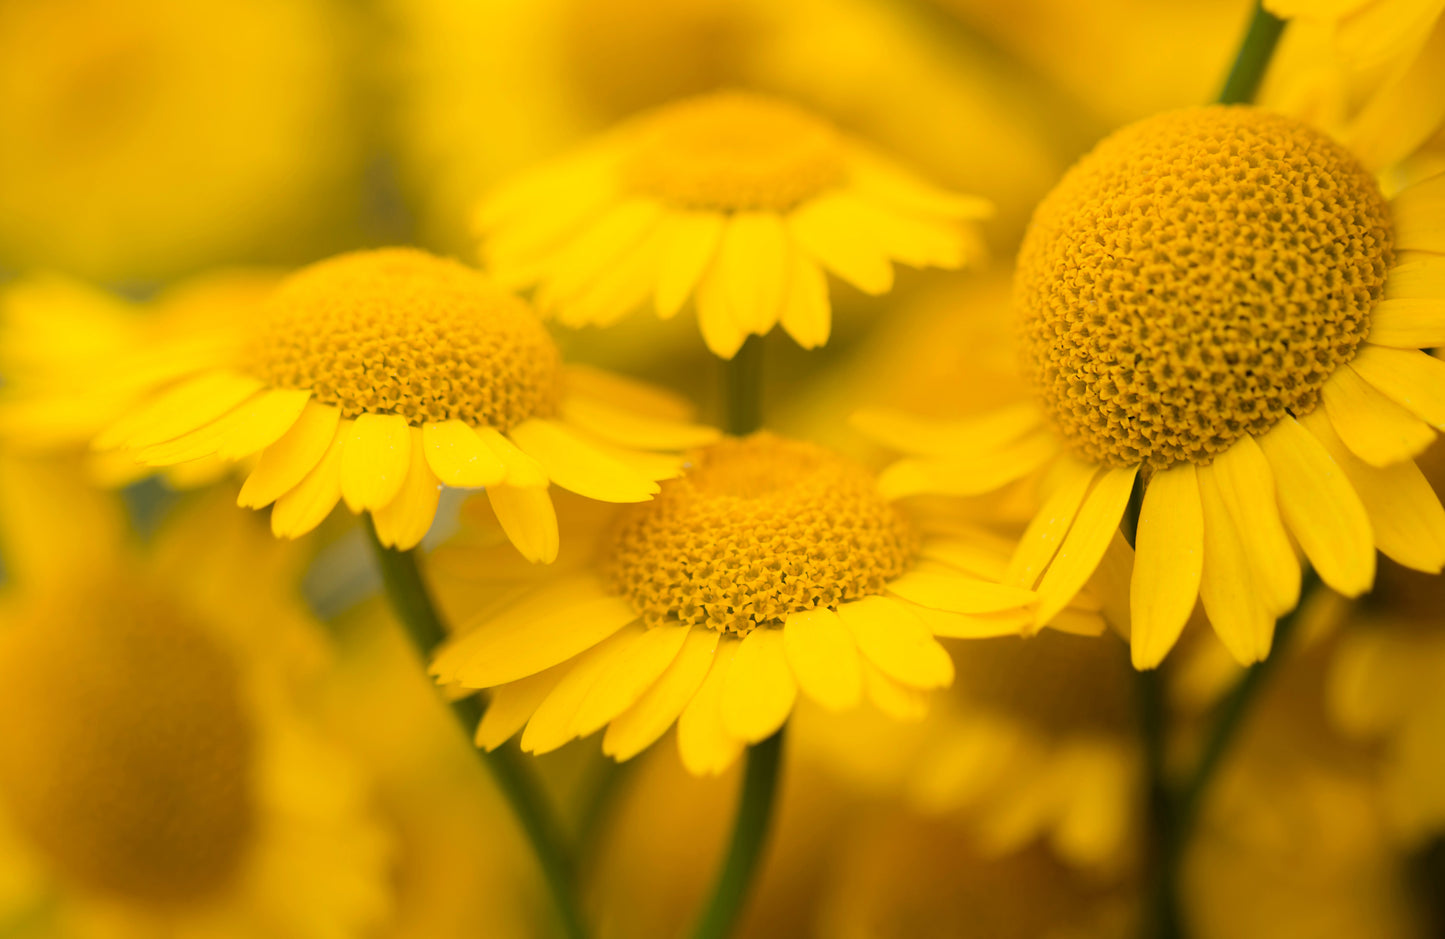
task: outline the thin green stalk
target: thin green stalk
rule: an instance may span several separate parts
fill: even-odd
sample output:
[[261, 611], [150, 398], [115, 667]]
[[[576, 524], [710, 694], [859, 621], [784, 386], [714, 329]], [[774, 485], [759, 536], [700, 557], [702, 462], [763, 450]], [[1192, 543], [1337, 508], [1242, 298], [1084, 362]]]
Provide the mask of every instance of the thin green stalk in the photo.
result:
[[766, 843], [774, 810], [781, 765], [784, 731], [780, 732], [748, 749], [744, 781], [727, 855], [706, 908], [693, 934], [694, 939], [726, 939], [734, 929], [756, 875], [759, 861]]
[[743, 436], [758, 430], [763, 425], [762, 402], [763, 370], [763, 336], [750, 336], [731, 360], [723, 362], [726, 417], [726, 431], [737, 436]]
[[1163, 675], [1159, 669], [1136, 672], [1136, 693], [1146, 769], [1148, 855], [1152, 861], [1146, 868], [1147, 915], [1143, 919], [1145, 939], [1179, 939], [1182, 935], [1182, 919], [1178, 901], [1175, 841], [1177, 828], [1174, 799], [1167, 783], [1166, 757], [1167, 708]]
[[1286, 23], [1265, 9], [1262, 3], [1257, 2], [1253, 15], [1230, 72], [1216, 100], [1221, 104], [1247, 104], [1253, 102]]
[[[564, 934], [570, 939], [585, 939], [586, 932], [576, 899], [575, 866], [560, 827], [544, 799], [530, 765], [508, 746], [489, 752], [476, 747], [478, 755], [506, 799], [530, 843], [550, 891]], [[448, 635], [418, 567], [414, 551], [400, 551], [382, 546], [368, 515], [365, 525], [392, 609], [404, 627], [423, 663]], [[451, 703], [452, 710], [469, 740], [481, 717], [482, 705], [475, 695]]]

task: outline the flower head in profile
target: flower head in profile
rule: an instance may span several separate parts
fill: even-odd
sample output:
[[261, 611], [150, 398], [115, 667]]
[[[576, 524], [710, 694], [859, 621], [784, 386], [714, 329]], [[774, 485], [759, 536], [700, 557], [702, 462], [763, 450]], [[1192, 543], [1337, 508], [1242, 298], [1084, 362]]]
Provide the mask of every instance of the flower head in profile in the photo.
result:
[[[10, 538], [11, 550], [26, 546], [26, 564], [0, 604], [0, 855], [18, 876], [6, 884], [7, 924], [33, 923], [34, 935], [92, 938], [162, 934], [187, 939], [232, 935], [364, 935], [381, 926], [388, 906], [387, 840], [369, 801], [366, 777], [303, 704], [327, 668], [321, 630], [293, 593], [299, 557], [221, 499], [188, 506], [162, 528], [146, 552], [132, 551], [72, 487], [36, 505], [35, 495], [55, 486], [54, 478], [7, 493], [3, 523], [10, 537], [45, 523], [45, 551]], [[7, 488], [22, 480], [7, 466]]]
[[1041, 413], [1021, 407], [950, 427], [876, 414], [862, 417], [875, 434], [914, 456], [892, 466], [882, 479], [891, 492], [983, 492], [1046, 467], [1044, 500], [1010, 565], [1007, 583], [1038, 588], [1040, 620], [1065, 605], [1096, 568], [1138, 488], [1142, 488], [1130, 604], [1133, 661], [1140, 668], [1156, 667], [1174, 644], [1199, 599], [1225, 646], [1244, 664], [1269, 654], [1275, 619], [1295, 606], [1302, 582], [1296, 544], [1326, 584], [1351, 597], [1373, 583], [1376, 548], [1405, 566], [1437, 573], [1445, 563], [1445, 511], [1412, 460], [1445, 424], [1445, 364], [1420, 350], [1445, 345], [1445, 231], [1439, 224], [1445, 176], [1432, 178], [1387, 199], [1371, 173], [1346, 149], [1304, 122], [1248, 107], [1209, 107], [1154, 116], [1115, 133], [1076, 165], [1037, 209], [1019, 257], [1015, 293], [1025, 364]]
[[535, 287], [538, 307], [568, 325], [607, 325], [649, 302], [662, 318], [671, 318], [693, 297], [703, 338], [714, 354], [731, 359], [748, 335], [764, 335], [780, 324], [800, 345], [811, 349], [827, 342], [832, 322], [825, 270], [872, 296], [892, 287], [894, 260], [916, 267], [958, 268], [966, 262], [973, 236], [965, 224], [990, 213], [986, 201], [936, 189], [843, 135], [827, 122], [791, 104], [753, 93], [725, 92], [690, 98], [644, 113], [575, 155], [507, 184], [481, 205], [476, 217], [487, 267], [508, 287]]
[[134, 462], [153, 467], [255, 459], [238, 501], [256, 509], [275, 503], [270, 521], [277, 536], [299, 537], [316, 527], [341, 500], [354, 512], [370, 512], [383, 543], [407, 549], [418, 543], [432, 523], [441, 486], [484, 487], [501, 523], [523, 555], [541, 562], [556, 557], [558, 535], [548, 487], [552, 483], [592, 498], [623, 502], [647, 500], [658, 490], [654, 479], [674, 473], [676, 461], [653, 452], [694, 446], [715, 437], [714, 431], [682, 421], [682, 408], [665, 395], [590, 370], [564, 367], [554, 342], [527, 305], [460, 264], [406, 248], [346, 254], [305, 268], [285, 280], [220, 342], [199, 348], [146, 349], [133, 375], [147, 377], [144, 362], [163, 360], [167, 367], [138, 400], [94, 439], [96, 449], [121, 451]]
[[[866, 700], [898, 719], [922, 716], [929, 691], [951, 683], [954, 665], [936, 638], [1017, 634], [1032, 618], [1033, 592], [996, 583], [978, 572], [979, 554], [965, 531], [933, 531], [880, 496], [871, 473], [826, 449], [762, 433], [712, 444], [691, 454], [686, 471], [649, 503], [568, 516], [592, 536], [568, 535], [575, 552], [547, 570], [508, 571], [485, 546], [443, 548], [436, 556], [443, 584], [454, 582], [453, 619], [462, 630], [438, 655], [432, 671], [444, 684], [495, 689], [478, 733], [479, 744], [493, 749], [523, 728], [522, 748], [541, 753], [606, 727], [603, 751], [621, 761], [641, 752], [677, 722], [681, 758], [694, 774], [720, 773], [750, 744], [772, 736], [786, 721], [800, 692], [829, 709], [849, 709]], [[1102, 629], [1097, 617], [1077, 628]]]

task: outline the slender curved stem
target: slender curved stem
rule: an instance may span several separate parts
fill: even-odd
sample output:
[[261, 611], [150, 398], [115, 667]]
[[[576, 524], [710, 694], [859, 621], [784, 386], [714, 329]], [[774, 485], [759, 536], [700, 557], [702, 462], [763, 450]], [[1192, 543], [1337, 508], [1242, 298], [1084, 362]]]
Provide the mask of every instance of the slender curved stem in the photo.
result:
[[[565, 935], [570, 939], [585, 939], [586, 932], [576, 899], [575, 864], [560, 827], [543, 796], [529, 764], [506, 746], [490, 752], [476, 747], [477, 753], [505, 798], [532, 847], [547, 884]], [[414, 551], [398, 551], [381, 545], [369, 515], [364, 522], [382, 576], [387, 598], [424, 663], [448, 634], [419, 570]], [[482, 705], [475, 695], [450, 703], [460, 725], [469, 740], [481, 717]]]
[[1217, 99], [1219, 104], [1246, 104], [1253, 102], [1272, 56], [1287, 23], [1275, 16], [1257, 2], [1253, 15], [1232, 67]]
[[726, 428], [729, 434], [743, 436], [758, 430], [762, 425], [763, 346], [764, 336], [749, 336], [732, 360], [724, 362], [724, 388], [726, 411]]
[[775, 805], [780, 772], [784, 732], [780, 731], [748, 750], [743, 785], [727, 855], [703, 914], [693, 934], [694, 939], [724, 939], [730, 935], [741, 913], [765, 846]]

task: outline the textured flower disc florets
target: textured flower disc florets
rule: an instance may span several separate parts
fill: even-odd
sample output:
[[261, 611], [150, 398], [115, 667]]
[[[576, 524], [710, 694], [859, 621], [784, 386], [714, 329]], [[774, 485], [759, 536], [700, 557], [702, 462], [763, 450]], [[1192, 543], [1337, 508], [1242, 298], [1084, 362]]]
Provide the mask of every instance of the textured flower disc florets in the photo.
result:
[[649, 626], [674, 621], [742, 634], [757, 626], [781, 623], [790, 613], [825, 608], [882, 592], [885, 583], [902, 573], [916, 549], [916, 538], [906, 519], [878, 493], [874, 477], [866, 470], [822, 448], [762, 434], [739, 440], [726, 440], [694, 453], [685, 476], [665, 483], [654, 501], [630, 506], [614, 534], [606, 561], [612, 586], [635, 605]]
[[246, 362], [250, 370], [275, 387], [312, 390], [317, 401], [338, 407], [348, 418], [367, 413], [399, 414], [415, 425], [456, 418], [472, 425], [506, 430], [530, 417], [552, 415], [559, 393], [560, 355], [547, 330], [523, 301], [510, 296], [464, 265], [409, 249], [386, 249], [345, 255], [308, 267], [287, 279], [272, 296]]
[[1016, 292], [1027, 369], [1047, 411], [1074, 453], [1091, 461], [1118, 466], [1146, 463], [1161, 468], [1185, 461], [1205, 465], [1240, 436], [1265, 434], [1287, 413], [1302, 416], [1316, 407], [1322, 385], [1353, 356], [1368, 332], [1370, 312], [1382, 295], [1394, 243], [1387, 203], [1373, 177], [1345, 148], [1300, 121], [1246, 107], [1211, 107], [1170, 113], [1143, 120], [1111, 136], [1073, 167], [1037, 209], [1019, 256]]
[[150, 904], [173, 906], [201, 902], [228, 883], [245, 857], [256, 826], [252, 791], [255, 745], [232, 659], [175, 609], [136, 588], [118, 584], [103, 590], [75, 590], [5, 631], [0, 650], [0, 809], [59, 872], [87, 887]]
[[835, 185], [845, 177], [844, 147], [838, 134], [830, 125], [794, 106], [759, 95], [727, 91], [685, 100], [643, 115], [636, 128], [639, 137], [622, 168], [624, 183], [633, 191], [660, 199], [679, 208], [725, 211], [758, 210], [783, 212]]

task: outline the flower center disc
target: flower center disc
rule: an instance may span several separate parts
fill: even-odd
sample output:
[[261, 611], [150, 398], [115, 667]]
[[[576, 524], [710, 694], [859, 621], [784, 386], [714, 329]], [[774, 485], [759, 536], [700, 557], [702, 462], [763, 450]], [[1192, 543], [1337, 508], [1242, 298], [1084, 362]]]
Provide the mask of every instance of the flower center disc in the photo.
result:
[[473, 425], [505, 430], [532, 416], [548, 416], [556, 410], [561, 356], [544, 326], [526, 305], [461, 264], [411, 249], [384, 249], [343, 255], [305, 268], [286, 280], [269, 299], [264, 320], [247, 358], [252, 372], [275, 387], [311, 390], [318, 402], [338, 407], [349, 418], [365, 413], [399, 414], [415, 425], [456, 418]]
[[838, 183], [845, 174], [842, 145], [836, 131], [826, 123], [789, 104], [750, 93], [726, 92], [694, 98], [660, 108], [640, 118], [640, 142], [623, 167], [623, 178], [631, 189], [683, 208], [726, 211], [753, 210], [784, 211]]
[[250, 788], [255, 749], [250, 724], [243, 710], [235, 669], [226, 654], [164, 604], [122, 587], [67, 597], [21, 623], [11, 624], [0, 643], [0, 809], [58, 871], [87, 887], [146, 903], [174, 906], [206, 898], [230, 882], [253, 839], [256, 823]]
[[1263, 435], [1288, 413], [1301, 416], [1314, 409], [1324, 382], [1353, 356], [1369, 329], [1369, 313], [1382, 295], [1393, 243], [1387, 204], [1374, 179], [1346, 149], [1304, 123], [1245, 107], [1212, 107], [1160, 114], [1111, 135], [1073, 168], [1038, 207], [1020, 252], [1015, 287], [1027, 369], [1048, 413], [1076, 455], [1115, 467], [1147, 463], [1161, 469], [1182, 461], [1205, 465], [1242, 435]]
[[608, 573], [614, 588], [636, 606], [649, 626], [674, 621], [742, 634], [758, 626], [781, 623], [789, 613], [837, 605], [882, 591], [884, 584], [904, 571], [917, 542], [906, 520], [877, 491], [874, 477], [862, 468], [819, 447], [759, 434], [740, 440], [726, 440], [695, 453], [686, 475], [663, 484], [661, 493], [651, 502], [629, 506], [612, 539]]

